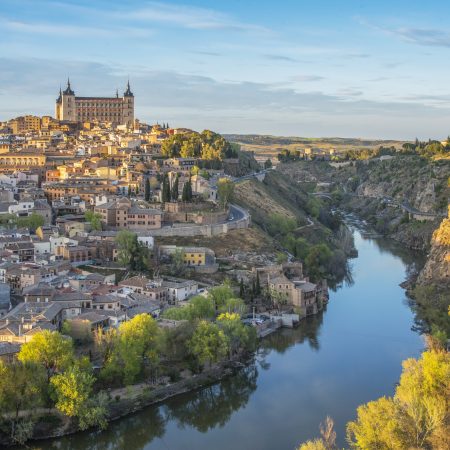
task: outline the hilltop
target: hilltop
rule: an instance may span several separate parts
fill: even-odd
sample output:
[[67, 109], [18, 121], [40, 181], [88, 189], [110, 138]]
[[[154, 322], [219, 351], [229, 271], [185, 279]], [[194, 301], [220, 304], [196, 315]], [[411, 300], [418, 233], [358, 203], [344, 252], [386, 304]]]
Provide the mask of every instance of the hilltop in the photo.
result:
[[264, 160], [268, 158], [276, 159], [278, 154], [284, 150], [288, 150], [292, 152], [298, 151], [304, 153], [305, 149], [311, 149], [319, 154], [341, 154], [347, 151], [358, 151], [363, 149], [374, 150], [380, 147], [392, 147], [397, 149], [401, 148], [405, 141], [387, 140], [375, 140], [360, 138], [350, 138], [330, 137], [326, 138], [288, 137], [265, 135], [250, 135], [229, 134], [223, 136], [229, 141], [240, 145], [242, 150], [253, 152], [257, 160]]

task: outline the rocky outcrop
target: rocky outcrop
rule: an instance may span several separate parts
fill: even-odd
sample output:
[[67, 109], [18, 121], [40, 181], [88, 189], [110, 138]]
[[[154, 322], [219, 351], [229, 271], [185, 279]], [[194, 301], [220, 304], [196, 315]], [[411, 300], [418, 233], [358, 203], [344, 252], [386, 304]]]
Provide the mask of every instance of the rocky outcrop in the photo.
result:
[[417, 280], [421, 284], [427, 284], [429, 283], [445, 285], [450, 284], [450, 205], [449, 208], [449, 215], [441, 223], [439, 227], [434, 233], [432, 239], [432, 244], [428, 259]]

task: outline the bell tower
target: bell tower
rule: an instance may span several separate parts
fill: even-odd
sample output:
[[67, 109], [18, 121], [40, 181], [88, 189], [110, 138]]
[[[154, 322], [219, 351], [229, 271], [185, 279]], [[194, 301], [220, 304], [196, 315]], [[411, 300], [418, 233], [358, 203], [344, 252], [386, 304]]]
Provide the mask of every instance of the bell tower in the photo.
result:
[[57, 105], [59, 100], [59, 108], [57, 107], [57, 112], [59, 110], [59, 118], [57, 114], [57, 119], [61, 120], [72, 121], [77, 121], [77, 115], [75, 98], [75, 94], [71, 87], [69, 78], [68, 80], [66, 89], [61, 93], [60, 91], [60, 97], [57, 101]]
[[134, 126], [134, 94], [131, 92], [129, 79], [127, 83], [127, 88], [123, 95], [122, 118], [123, 119], [122, 123], [127, 125], [129, 128]]

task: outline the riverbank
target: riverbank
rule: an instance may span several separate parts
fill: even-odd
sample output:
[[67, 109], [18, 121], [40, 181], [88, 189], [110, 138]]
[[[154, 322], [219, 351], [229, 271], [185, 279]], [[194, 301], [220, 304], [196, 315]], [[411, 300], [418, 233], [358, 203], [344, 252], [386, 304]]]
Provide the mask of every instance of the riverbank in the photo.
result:
[[[107, 390], [107, 412], [106, 419], [108, 423], [115, 421], [152, 405], [156, 405], [176, 396], [195, 391], [219, 382], [233, 375], [252, 361], [252, 357], [243, 361], [229, 361], [205, 370], [199, 374], [195, 374], [182, 380], [168, 384], [158, 385], [152, 385], [148, 383], [141, 383], [120, 388]], [[20, 413], [20, 417], [32, 417], [36, 422], [30, 441], [39, 441], [58, 438], [80, 432], [84, 432], [88, 430], [81, 430], [76, 419], [64, 415], [55, 408], [39, 408], [30, 412], [26, 411]], [[14, 442], [0, 434], [0, 446], [7, 446], [14, 447]]]
[[199, 450], [251, 450], [295, 449], [300, 442], [315, 437], [318, 424], [329, 414], [335, 421], [339, 449], [345, 447], [345, 424], [350, 420], [354, 420], [356, 407], [384, 395], [392, 395], [401, 371], [401, 362], [410, 357], [418, 357], [423, 349], [423, 340], [413, 329], [414, 317], [405, 299], [405, 292], [398, 286], [408, 274], [410, 267], [417, 263], [417, 253], [408, 251], [391, 240], [366, 238], [355, 230], [355, 242], [359, 255], [352, 263], [353, 280], [330, 292], [330, 302], [322, 313], [305, 319], [297, 329], [283, 329], [262, 340], [255, 362], [216, 383], [171, 398], [112, 422], [102, 433], [92, 430], [49, 441], [35, 441], [28, 444], [33, 450], [97, 450], [101, 448], [123, 448], [127, 450], [177, 450], [188, 448]]

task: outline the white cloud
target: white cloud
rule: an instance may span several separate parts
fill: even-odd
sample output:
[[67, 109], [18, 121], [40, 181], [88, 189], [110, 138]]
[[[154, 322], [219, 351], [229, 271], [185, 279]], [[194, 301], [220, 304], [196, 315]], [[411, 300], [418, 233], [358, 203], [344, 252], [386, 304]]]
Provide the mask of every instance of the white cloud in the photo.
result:
[[77, 95], [113, 95], [117, 86], [122, 93], [129, 71], [132, 90], [136, 94], [136, 116], [151, 123], [162, 121], [178, 126], [185, 126], [197, 129], [211, 128], [221, 132], [261, 133], [312, 136], [341, 136], [356, 137], [413, 139], [416, 135], [421, 138], [439, 138], [447, 135], [450, 118], [450, 106], [441, 103], [438, 108], [421, 98], [404, 100], [371, 101], [366, 99], [354, 88], [331, 95], [318, 91], [299, 92], [291, 88], [253, 82], [222, 82], [206, 76], [185, 74], [180, 72], [151, 70], [145, 67], [112, 66], [93, 62], [31, 59], [23, 60], [0, 58], [0, 66], [8, 69], [0, 71], [0, 85], [2, 89], [2, 100], [0, 104], [0, 118], [5, 119], [27, 113], [52, 114], [59, 86], [70, 75], [72, 85]]
[[113, 14], [119, 14], [121, 18], [142, 21], [165, 23], [174, 25], [189, 29], [204, 30], [228, 30], [265, 33], [271, 31], [264, 27], [250, 23], [241, 22], [228, 15], [215, 10], [185, 5], [175, 5], [159, 2], [148, 2], [144, 7], [132, 10], [117, 11]]

